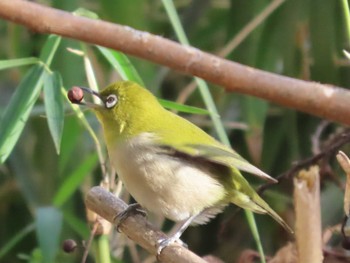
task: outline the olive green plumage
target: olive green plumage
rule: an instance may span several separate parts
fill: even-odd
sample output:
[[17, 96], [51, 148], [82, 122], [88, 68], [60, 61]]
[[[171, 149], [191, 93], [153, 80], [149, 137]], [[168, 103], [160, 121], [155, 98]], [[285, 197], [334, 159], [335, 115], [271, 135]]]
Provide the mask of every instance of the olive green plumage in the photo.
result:
[[105, 105], [93, 108], [103, 127], [105, 139], [111, 161], [119, 176], [132, 196], [145, 208], [155, 213], [161, 214], [170, 219], [180, 222], [187, 222], [180, 232], [179, 237], [189, 223], [204, 223], [221, 211], [229, 203], [233, 203], [243, 208], [259, 213], [267, 213], [285, 228], [291, 231], [289, 227], [253, 189], [239, 171], [245, 171], [267, 179], [273, 179], [246, 161], [234, 151], [222, 144], [188, 121], [164, 109], [149, 91], [135, 83], [127, 81], [123, 81], [112, 84], [98, 94]]

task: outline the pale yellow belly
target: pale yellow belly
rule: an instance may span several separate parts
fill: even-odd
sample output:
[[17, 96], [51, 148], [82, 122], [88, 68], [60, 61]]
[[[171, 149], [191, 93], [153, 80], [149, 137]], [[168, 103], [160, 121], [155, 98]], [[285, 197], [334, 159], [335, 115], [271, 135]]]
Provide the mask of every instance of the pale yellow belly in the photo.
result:
[[113, 149], [109, 149], [110, 158], [120, 178], [129, 192], [138, 203], [145, 208], [150, 211], [175, 221], [181, 221], [193, 215], [199, 214], [203, 210], [209, 207], [216, 206], [220, 201], [224, 199], [225, 191], [224, 187], [208, 174], [209, 172], [202, 168], [198, 168], [195, 163], [180, 160], [163, 154], [157, 154], [150, 145], [145, 145], [135, 140]]

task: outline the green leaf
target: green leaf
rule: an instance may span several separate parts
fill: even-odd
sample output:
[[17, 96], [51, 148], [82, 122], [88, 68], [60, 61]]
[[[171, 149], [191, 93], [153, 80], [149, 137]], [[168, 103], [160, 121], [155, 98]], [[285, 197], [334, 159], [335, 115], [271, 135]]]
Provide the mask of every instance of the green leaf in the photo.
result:
[[[32, 108], [36, 101], [41, 91], [44, 72], [44, 66], [41, 64], [31, 68], [22, 80], [16, 90], [4, 112], [1, 120], [0, 133], [0, 163], [3, 163], [11, 153], [27, 121]], [[51, 35], [46, 42], [40, 56], [41, 60], [49, 66], [56, 51], [61, 38], [57, 36]]]
[[[245, 210], [245, 214], [250, 227], [258, 249], [260, 255], [264, 255], [264, 249], [263, 251], [262, 241], [259, 233], [254, 215], [251, 211]], [[266, 262], [265, 257], [262, 257], [261, 260], [262, 263], [264, 263]]]
[[199, 114], [206, 115], [210, 114], [208, 110], [196, 107], [180, 104], [172, 101], [161, 99], [158, 98], [158, 100], [161, 104], [164, 107], [168, 109], [175, 110], [181, 112], [193, 114]]
[[54, 197], [53, 202], [54, 205], [59, 207], [63, 205], [73, 194], [80, 185], [83, 180], [92, 170], [96, 165], [98, 159], [96, 154], [91, 154], [81, 163], [73, 173], [67, 176], [66, 179], [61, 186]]
[[22, 229], [17, 233], [13, 235], [11, 239], [7, 240], [3, 247], [1, 247], [0, 252], [0, 259], [6, 255], [12, 248], [20, 242], [30, 233], [34, 230], [34, 225], [35, 224], [31, 223]]
[[54, 262], [57, 253], [59, 248], [59, 243], [63, 217], [61, 211], [54, 207], [41, 207], [36, 210], [36, 230], [37, 236], [39, 243], [40, 248], [43, 256], [44, 262], [49, 263]]
[[85, 220], [81, 219], [77, 214], [76, 216], [76, 211], [66, 209], [68, 210], [63, 211], [64, 222], [73, 230], [84, 239], [86, 240], [89, 238], [90, 232], [89, 226], [87, 225]]
[[269, 106], [267, 102], [263, 100], [251, 97], [245, 96], [244, 95], [241, 100], [243, 112], [242, 114], [244, 118], [244, 120], [249, 126], [250, 127], [254, 129], [263, 128], [267, 114], [268, 108]]
[[56, 72], [52, 73], [46, 73], [44, 79], [44, 93], [45, 107], [49, 129], [58, 155], [60, 152], [60, 146], [62, 137], [64, 121], [64, 107], [62, 95], [61, 93], [62, 81], [60, 74]]
[[59, 160], [59, 174], [61, 175], [65, 174], [65, 169], [66, 169], [71, 157], [75, 152], [74, 150], [78, 149], [78, 147], [79, 139], [82, 133], [82, 127], [76, 118], [69, 118], [65, 119], [64, 127], [62, 137], [61, 148]]
[[4, 162], [12, 151], [25, 125], [31, 110], [38, 97], [42, 87], [42, 79], [44, 68], [42, 65], [36, 65], [30, 70], [22, 80], [16, 90], [4, 112], [1, 122], [0, 131], [0, 163]]
[[110, 253], [111, 249], [109, 239], [109, 235], [105, 234], [99, 236], [97, 241], [98, 251], [99, 251], [98, 256], [98, 262], [111, 263], [111, 258]]
[[44, 62], [47, 66], [50, 66], [51, 63], [54, 55], [58, 47], [61, 40], [61, 37], [54, 35], [50, 35], [46, 41], [43, 48], [42, 49], [40, 55], [40, 60]]
[[73, 14], [78, 16], [85, 17], [92, 19], [97, 19], [99, 18], [97, 14], [87, 9], [83, 8], [80, 8], [76, 9], [73, 13]]
[[[342, 5], [342, 10], [345, 23], [344, 22], [346, 30], [344, 31], [346, 32], [345, 34], [347, 42], [347, 47], [350, 43], [350, 18], [349, 5], [348, 0], [343, 0], [341, 1]], [[349, 59], [349, 54], [347, 51], [345, 54], [348, 59]]]
[[[310, 13], [310, 17], [308, 29], [310, 42], [312, 47], [310, 55], [313, 59], [312, 60], [311, 74], [310, 79], [323, 83], [336, 83], [339, 81], [338, 76], [339, 73], [334, 61], [334, 54], [337, 54], [337, 48], [336, 41], [337, 37], [336, 33], [340, 23], [343, 24], [343, 21], [338, 23], [333, 15], [335, 10], [340, 11], [335, 9], [339, 1], [331, 1], [326, 5], [319, 4], [313, 5], [318, 1], [310, 1], [310, 5], [312, 9]], [[344, 47], [345, 42], [340, 45]]]
[[[274, 116], [267, 119], [266, 126], [264, 133], [262, 159], [262, 166], [268, 171], [281, 171], [285, 167], [289, 167], [292, 162], [299, 158], [298, 153], [299, 153], [298, 148], [299, 147], [298, 143], [300, 139], [296, 140], [298, 132], [298, 123], [297, 116], [295, 112], [290, 110], [282, 110], [279, 114]], [[304, 130], [307, 125], [303, 125]], [[283, 150], [288, 149], [288, 152]], [[309, 139], [309, 136], [306, 138]]]
[[25, 58], [6, 60], [0, 60], [0, 70], [6, 69], [9, 68], [21, 66], [34, 64], [39, 62], [40, 61], [38, 58], [34, 57], [28, 57], [30, 58]]
[[135, 69], [130, 61], [126, 55], [122, 53], [112, 50], [99, 46], [97, 46], [98, 49], [111, 65], [120, 75], [123, 80], [128, 80], [133, 81], [137, 83], [142, 86], [145, 86], [143, 82], [136, 69]]

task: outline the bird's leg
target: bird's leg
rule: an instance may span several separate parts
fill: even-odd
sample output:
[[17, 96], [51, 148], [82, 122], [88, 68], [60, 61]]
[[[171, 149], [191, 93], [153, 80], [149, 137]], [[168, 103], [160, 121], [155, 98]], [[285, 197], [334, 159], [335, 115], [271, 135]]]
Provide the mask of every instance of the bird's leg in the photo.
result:
[[120, 232], [120, 225], [131, 215], [139, 214], [143, 216], [146, 216], [146, 211], [142, 209], [141, 205], [137, 203], [133, 203], [135, 204], [130, 204], [126, 209], [115, 216], [113, 221], [116, 222], [116, 227], [118, 232]]
[[162, 249], [171, 244], [175, 242], [180, 240], [180, 242], [182, 245], [186, 245], [178, 238], [180, 238], [182, 234], [188, 227], [196, 217], [198, 215], [194, 215], [185, 220], [178, 222], [172, 230], [169, 236], [169, 237], [162, 239], [158, 240], [157, 252], [158, 256], [161, 253]]

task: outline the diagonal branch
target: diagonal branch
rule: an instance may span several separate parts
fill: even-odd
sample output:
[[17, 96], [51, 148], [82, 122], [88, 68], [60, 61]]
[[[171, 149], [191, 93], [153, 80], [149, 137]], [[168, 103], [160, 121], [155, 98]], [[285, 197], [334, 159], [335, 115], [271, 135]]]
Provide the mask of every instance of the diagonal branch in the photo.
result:
[[232, 91], [254, 96], [288, 107], [303, 111], [324, 118], [350, 125], [350, 92], [342, 88], [294, 79], [245, 66], [201, 51], [195, 48], [183, 46], [177, 43], [149, 33], [136, 30], [129, 27], [102, 21], [75, 16], [69, 13], [27, 1], [17, 0], [0, 0], [0, 17], [25, 26], [40, 33], [55, 34], [107, 47], [157, 63], [161, 64], [182, 72], [200, 77], [211, 82], [222, 86], [228, 91]]
[[[118, 228], [131, 239], [147, 250], [149, 253], [156, 255], [157, 252], [156, 243], [159, 239], [167, 237], [160, 231], [156, 230], [140, 215], [135, 215], [127, 218]], [[88, 208], [113, 224], [115, 224], [114, 220], [116, 215], [117, 215], [126, 209], [127, 205], [123, 201], [101, 187], [97, 186], [88, 191], [85, 202]], [[178, 263], [176, 262], [191, 263], [205, 263], [206, 261], [187, 249], [179, 245], [174, 244], [164, 248], [157, 258], [159, 262]]]

